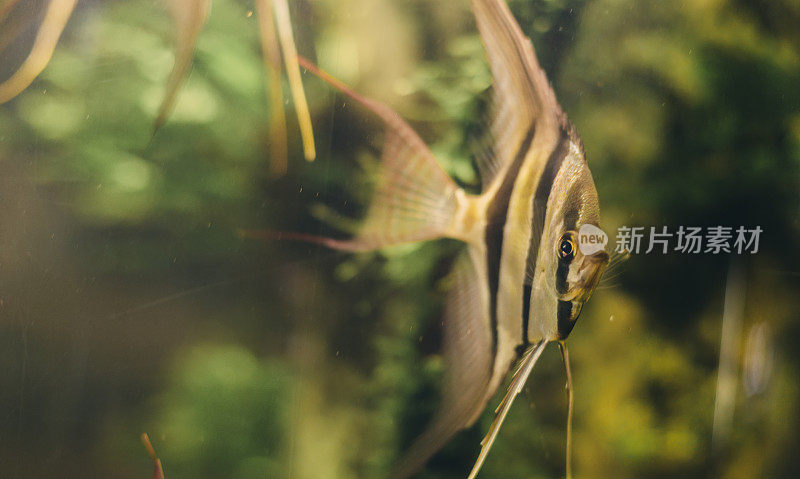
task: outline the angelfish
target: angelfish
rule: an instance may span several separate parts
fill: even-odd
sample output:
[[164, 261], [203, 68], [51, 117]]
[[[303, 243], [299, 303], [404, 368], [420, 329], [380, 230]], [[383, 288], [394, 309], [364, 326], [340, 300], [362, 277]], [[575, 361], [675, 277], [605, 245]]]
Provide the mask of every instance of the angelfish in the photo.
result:
[[345, 240], [295, 235], [295, 239], [314, 241], [340, 250], [363, 251], [401, 243], [448, 237], [465, 242], [466, 254], [455, 264], [452, 289], [445, 306], [443, 353], [447, 370], [441, 406], [425, 432], [418, 437], [392, 475], [399, 478], [413, 474], [457, 432], [474, 424], [517, 360], [508, 392], [499, 406], [470, 477], [476, 476], [512, 403], [548, 342], [559, 342], [570, 382], [568, 358], [564, 343], [609, 261], [609, 256], [603, 249], [584, 255], [579, 247], [578, 231], [585, 225], [599, 226], [598, 196], [579, 136], [560, 107], [531, 46], [503, 0], [472, 0], [472, 6], [494, 80], [490, 133], [493, 145], [490, 153], [476, 159], [481, 176], [482, 192], [477, 195], [465, 193], [443, 170], [426, 144], [398, 114], [384, 105], [359, 95], [303, 58], [300, 64], [381, 118], [386, 130], [374, 195], [365, 218], [353, 238]]

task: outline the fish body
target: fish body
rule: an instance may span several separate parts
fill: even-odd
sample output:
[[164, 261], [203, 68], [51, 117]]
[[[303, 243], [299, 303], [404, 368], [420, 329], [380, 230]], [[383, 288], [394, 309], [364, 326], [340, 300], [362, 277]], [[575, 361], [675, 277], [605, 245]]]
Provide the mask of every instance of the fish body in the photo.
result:
[[445, 306], [443, 353], [447, 368], [442, 405], [426, 431], [413, 444], [393, 474], [399, 478], [413, 474], [458, 431], [472, 425], [494, 395], [516, 359], [520, 361], [470, 477], [475, 477], [515, 396], [519, 393], [546, 343], [564, 340], [569, 334], [609, 260], [605, 251], [583, 256], [578, 246], [577, 232], [583, 224], [599, 225], [598, 197], [579, 136], [560, 107], [532, 48], [503, 0], [472, 0], [472, 7], [494, 79], [491, 128], [492, 151], [477, 160], [483, 186], [481, 194], [472, 195], [459, 188], [441, 168], [428, 147], [399, 115], [384, 105], [361, 96], [302, 58], [301, 64], [376, 114], [384, 122], [386, 133], [372, 201], [356, 235], [348, 240], [296, 236], [338, 249], [356, 251], [376, 249], [393, 244], [447, 237], [465, 242], [467, 251], [454, 268], [451, 292]]

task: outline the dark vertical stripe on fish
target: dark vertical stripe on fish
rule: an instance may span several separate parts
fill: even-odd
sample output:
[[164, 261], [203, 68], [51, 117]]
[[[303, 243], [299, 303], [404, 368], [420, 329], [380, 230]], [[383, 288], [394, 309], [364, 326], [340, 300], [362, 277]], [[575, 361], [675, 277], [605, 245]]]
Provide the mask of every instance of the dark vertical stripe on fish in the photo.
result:
[[[535, 275], [538, 252], [544, 233], [544, 223], [546, 216], [546, 206], [550, 196], [555, 177], [568, 152], [569, 144], [569, 136], [567, 132], [562, 130], [560, 138], [555, 148], [551, 153], [540, 177], [532, 202], [532, 222], [531, 226], [532, 234], [526, 259], [527, 271], [532, 271], [531, 279]], [[523, 290], [522, 333], [522, 342], [528, 344], [528, 332], [531, 297], [531, 288], [526, 286]]]
[[564, 295], [568, 292], [568, 288], [567, 277], [569, 272], [569, 268], [571, 261], [567, 259], [559, 258], [557, 267], [556, 272], [555, 287], [557, 295]]
[[509, 203], [515, 181], [534, 138], [535, 127], [531, 126], [527, 133], [506, 173], [502, 183], [487, 210], [487, 225], [485, 235], [487, 262], [487, 269], [490, 297], [490, 316], [492, 335], [492, 351], [494, 356], [497, 350], [497, 297], [499, 286], [500, 265], [503, 243], [504, 228], [507, 220]]
[[572, 318], [573, 303], [570, 301], [564, 301], [558, 300], [557, 317], [557, 325], [560, 338], [564, 339], [568, 336], [575, 324]]
[[522, 346], [528, 346], [529, 344], [528, 337], [526, 333], [528, 329], [529, 323], [529, 315], [531, 299], [532, 289], [532, 284], [524, 284], [523, 287], [522, 320]]

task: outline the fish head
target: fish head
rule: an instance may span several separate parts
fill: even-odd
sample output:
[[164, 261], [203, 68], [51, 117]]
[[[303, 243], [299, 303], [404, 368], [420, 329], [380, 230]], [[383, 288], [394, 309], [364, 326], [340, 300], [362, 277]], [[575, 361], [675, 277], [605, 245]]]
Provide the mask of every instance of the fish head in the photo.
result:
[[539, 253], [540, 266], [535, 272], [533, 280], [534, 286], [531, 299], [532, 317], [543, 312], [548, 316], [543, 334], [556, 339], [566, 339], [574, 326], [586, 302], [592, 294], [609, 262], [609, 255], [605, 250], [609, 238], [599, 227], [599, 203], [596, 189], [582, 149], [578, 143], [572, 143], [555, 176], [549, 197]]
[[609, 261], [609, 255], [604, 249], [589, 254], [582, 252], [580, 246], [581, 232], [587, 225], [599, 229], [596, 225], [587, 222], [578, 230], [565, 230], [559, 239], [555, 255], [557, 264], [555, 286], [557, 304], [556, 311], [558, 335], [559, 339], [566, 338], [574, 326], [583, 308], [595, 289]]

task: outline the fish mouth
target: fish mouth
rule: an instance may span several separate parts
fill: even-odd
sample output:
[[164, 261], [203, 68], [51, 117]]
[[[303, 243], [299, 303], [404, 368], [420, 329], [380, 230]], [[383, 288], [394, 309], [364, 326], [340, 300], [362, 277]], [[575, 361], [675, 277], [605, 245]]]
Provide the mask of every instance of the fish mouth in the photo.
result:
[[571, 301], [581, 305], [589, 299], [592, 294], [609, 262], [609, 254], [604, 251], [600, 251], [590, 256], [586, 256], [581, 272], [586, 271], [588, 273], [583, 281], [567, 292], [558, 298], [562, 301]]

